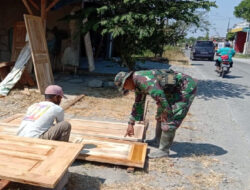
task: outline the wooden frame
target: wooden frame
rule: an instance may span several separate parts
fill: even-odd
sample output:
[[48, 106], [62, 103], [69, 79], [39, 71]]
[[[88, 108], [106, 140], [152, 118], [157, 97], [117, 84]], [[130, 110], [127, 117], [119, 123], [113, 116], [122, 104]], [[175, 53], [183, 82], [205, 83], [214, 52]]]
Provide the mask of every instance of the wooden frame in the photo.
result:
[[77, 157], [83, 146], [80, 144], [75, 144], [63, 142], [45, 140], [33, 138], [27, 138], [0, 134], [0, 178], [6, 180], [48, 188], [54, 188], [58, 183], [74, 160]]
[[[80, 136], [84, 137], [91, 136], [115, 139], [133, 141], [143, 141], [145, 136], [145, 132], [147, 128], [147, 126], [143, 124], [136, 124], [134, 128], [135, 128], [135, 132], [134, 136], [130, 137], [128, 136], [124, 137], [125, 134], [127, 129], [127, 123], [118, 122], [100, 121], [93, 120], [79, 119], [68, 119], [67, 121], [71, 123], [72, 128], [71, 131], [71, 135], [72, 137], [76, 136]], [[12, 132], [16, 133], [17, 128], [21, 123], [22, 120], [24, 116], [24, 114], [17, 114], [4, 120], [0, 121], [0, 125], [9, 127], [3, 127], [2, 132]]]
[[[105, 122], [98, 121], [82, 120], [76, 119], [72, 119], [68, 121], [72, 123], [72, 128], [70, 138], [70, 142], [83, 144], [83, 149], [78, 157], [78, 159], [98, 162], [107, 163], [118, 165], [122, 165], [126, 166], [143, 168], [145, 161], [147, 147], [147, 143], [132, 142], [139, 139], [133, 139], [133, 137], [124, 137], [124, 132], [120, 132], [120, 137], [119, 135], [115, 137], [110, 135], [106, 129], [106, 135], [104, 132], [102, 138], [92, 132], [89, 132], [86, 127], [75, 126], [74, 122], [84, 122], [87, 126], [89, 125], [88, 129], [91, 129], [93, 125], [97, 129], [99, 127], [94, 125], [103, 125]], [[24, 114], [17, 114], [0, 122], [0, 134], [16, 135], [18, 127]], [[117, 122], [116, 128], [126, 131], [127, 124]], [[114, 122], [106, 122], [106, 127], [110, 125], [114, 125]], [[144, 125], [138, 125], [137, 128], [142, 127], [141, 129], [145, 129]], [[142, 139], [145, 131], [140, 133]], [[110, 127], [114, 128], [115, 126]], [[122, 140], [120, 139], [125, 138]]]
[[47, 42], [45, 36], [44, 26], [41, 18], [36, 16], [24, 15], [25, 24], [26, 28], [29, 38], [29, 43], [31, 48], [32, 56], [33, 63], [36, 77], [36, 81], [41, 94], [44, 94], [46, 87], [54, 83], [54, 80], [48, 51]]

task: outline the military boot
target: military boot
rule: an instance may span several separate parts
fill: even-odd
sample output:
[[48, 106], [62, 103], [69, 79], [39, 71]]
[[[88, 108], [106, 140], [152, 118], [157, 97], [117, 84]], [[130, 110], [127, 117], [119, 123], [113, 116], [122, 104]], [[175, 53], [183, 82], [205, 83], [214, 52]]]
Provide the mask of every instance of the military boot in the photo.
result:
[[150, 140], [146, 140], [145, 142], [148, 143], [149, 146], [158, 147], [159, 147], [160, 140], [162, 132], [161, 126], [161, 122], [157, 121], [156, 127], [155, 130], [155, 136], [154, 138]]
[[162, 131], [160, 142], [160, 144], [159, 148], [148, 155], [148, 157], [153, 159], [154, 158], [158, 158], [165, 157], [169, 156], [169, 150], [170, 146], [174, 143], [173, 142], [175, 135], [175, 133], [176, 129], [170, 129], [167, 131]]

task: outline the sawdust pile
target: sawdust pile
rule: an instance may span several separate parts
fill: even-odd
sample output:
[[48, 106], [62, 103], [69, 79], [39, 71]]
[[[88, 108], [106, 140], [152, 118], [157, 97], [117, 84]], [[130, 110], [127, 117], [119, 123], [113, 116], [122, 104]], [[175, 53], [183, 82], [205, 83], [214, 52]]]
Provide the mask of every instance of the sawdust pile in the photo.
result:
[[155, 189], [159, 190], [163, 190], [163, 188], [157, 187], [156, 187], [148, 182], [150, 182], [156, 180], [155, 177], [153, 177], [149, 175], [141, 175], [137, 176], [133, 176], [133, 180], [128, 183], [119, 183], [108, 185], [104, 184], [101, 186], [101, 190], [112, 190], [116, 189], [123, 190], [155, 190]]
[[125, 96], [121, 96], [116, 90], [112, 89], [97, 89], [93, 90], [93, 89], [89, 91], [89, 92], [82, 100], [67, 110], [67, 114], [68, 113], [81, 116], [90, 117], [111, 118], [113, 118], [119, 120], [127, 120], [131, 112], [132, 106], [134, 102], [134, 93], [130, 93], [129, 95]]
[[187, 176], [187, 178], [192, 185], [193, 185], [194, 189], [218, 189], [224, 178], [224, 175], [216, 172], [212, 169], [211, 168], [218, 164], [219, 164], [219, 160], [214, 158], [203, 155], [199, 156], [193, 156], [188, 158], [190, 161], [201, 164], [202, 168], [206, 169], [205, 170], [195, 173], [189, 176]]
[[170, 158], [162, 158], [158, 159], [150, 159], [149, 162], [149, 171], [157, 171], [162, 173], [166, 173], [168, 177], [169, 176], [178, 176], [182, 175], [181, 171], [177, 169], [177, 168], [174, 163]]
[[219, 187], [219, 185], [222, 181], [224, 176], [222, 175], [224, 174], [217, 173], [213, 171], [208, 172], [210, 173], [199, 172], [201, 173], [196, 173], [192, 175], [187, 177], [187, 178], [193, 186], [193, 188], [194, 190], [207, 189], [218, 189]]
[[203, 155], [199, 156], [195, 156], [189, 157], [189, 160], [192, 161], [200, 163], [204, 168], [210, 168], [210, 167], [215, 165], [218, 164], [219, 164], [219, 160], [214, 158]]
[[8, 96], [1, 98], [0, 99], [0, 117], [5, 117], [18, 113], [25, 113], [28, 107], [32, 104], [36, 102], [39, 102], [44, 100], [44, 96], [34, 89], [30, 89], [27, 93], [23, 90], [13, 89]]

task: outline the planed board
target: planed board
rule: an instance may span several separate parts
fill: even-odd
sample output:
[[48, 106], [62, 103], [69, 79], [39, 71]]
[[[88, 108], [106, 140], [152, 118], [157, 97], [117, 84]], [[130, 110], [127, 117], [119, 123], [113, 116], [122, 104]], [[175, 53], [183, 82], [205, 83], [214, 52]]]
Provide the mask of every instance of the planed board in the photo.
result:
[[11, 61], [17, 61], [15, 60], [19, 57], [18, 56], [25, 45], [27, 43], [25, 42], [26, 32], [25, 23], [22, 21], [18, 22], [16, 22], [14, 26], [13, 36], [12, 49], [11, 57]]
[[54, 188], [65, 173], [69, 167], [78, 155], [82, 149], [83, 145], [79, 144], [45, 140], [33, 138], [27, 138], [15, 136], [0, 134], [0, 178], [6, 180], [22, 183], [43, 187], [50, 188]]
[[[118, 122], [96, 121], [92, 120], [76, 119], [70, 119], [66, 121], [70, 122], [72, 127], [71, 132], [71, 133], [75, 135], [90, 136], [102, 137], [116, 139], [120, 139], [134, 141], [142, 141], [144, 137], [145, 130], [145, 126], [141, 124], [136, 124], [134, 128], [135, 130], [135, 135], [131, 137], [127, 136], [128, 137], [124, 137], [125, 134], [127, 129], [127, 124], [125, 123]], [[8, 123], [9, 126], [13, 125], [15, 126], [20, 124], [24, 115], [22, 114], [17, 114], [12, 117], [8, 118], [7, 119], [2, 121], [4, 123]]]
[[[72, 120], [77, 123], [83, 120], [77, 120], [73, 119], [69, 121], [72, 123], [72, 129], [70, 137], [70, 142], [79, 143], [84, 145], [83, 149], [78, 157], [78, 159], [112, 164], [143, 168], [145, 161], [147, 147], [147, 143], [141, 143], [137, 142], [113, 139], [94, 136], [88, 135], [83, 134], [91, 129], [93, 125], [88, 126], [83, 130], [77, 128], [77, 126], [75, 130], [75, 124]], [[0, 124], [0, 134], [4, 134], [15, 135], [17, 131], [18, 125], [19, 125], [24, 114], [18, 114], [4, 120]], [[108, 127], [112, 126], [113, 128], [120, 127], [121, 129], [122, 124], [124, 125], [124, 131], [127, 126], [123, 123], [118, 123], [116, 124], [119, 126], [113, 126], [109, 124], [114, 122], [106, 122]], [[98, 124], [102, 127], [103, 122], [89, 121], [84, 123], [93, 122], [95, 125]], [[122, 132], [121, 138], [125, 134]], [[106, 132], [108, 137], [110, 134]], [[118, 139], [119, 135], [116, 136]], [[143, 125], [138, 125], [143, 127]]]
[[142, 168], [144, 167], [145, 159], [146, 157], [147, 145], [146, 143], [132, 142], [121, 140], [110, 139], [94, 137], [83, 137], [83, 138], [75, 136], [71, 136], [70, 141], [73, 142], [77, 143], [81, 143], [84, 145], [83, 149], [80, 154], [79, 153], [78, 159], [97, 162], [107, 163], [111, 164], [128, 166]]
[[25, 24], [29, 38], [30, 48], [31, 46], [32, 57], [36, 78], [37, 84], [40, 91], [43, 95], [47, 86], [53, 84], [54, 82], [49, 55], [47, 45], [43, 23], [41, 18], [39, 17], [28, 15], [24, 15]]

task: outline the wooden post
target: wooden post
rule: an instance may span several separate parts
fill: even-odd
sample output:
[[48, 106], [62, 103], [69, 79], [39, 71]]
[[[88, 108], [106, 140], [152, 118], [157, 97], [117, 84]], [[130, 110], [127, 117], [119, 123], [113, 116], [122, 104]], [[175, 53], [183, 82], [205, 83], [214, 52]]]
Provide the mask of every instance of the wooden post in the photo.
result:
[[46, 20], [47, 16], [46, 8], [47, 4], [47, 0], [41, 0], [41, 17], [43, 20], [44, 22]]
[[46, 13], [47, 12], [53, 7], [57, 4], [55, 3], [57, 3], [61, 0], [55, 0], [52, 2], [51, 3], [46, 9]]
[[[94, 59], [93, 55], [93, 51], [90, 37], [90, 33], [88, 32], [89, 33], [85, 34], [84, 39], [84, 43], [86, 51], [87, 59], [88, 59], [89, 71], [91, 72], [95, 70]], [[88, 21], [87, 20], [88, 19], [83, 20], [83, 24], [84, 24]]]
[[27, 10], [30, 15], [33, 15], [33, 13], [27, 1], [28, 0], [22, 0], [22, 1], [25, 6]]
[[32, 0], [29, 0], [29, 1], [34, 8], [39, 11], [40, 9], [38, 5]]
[[[87, 58], [88, 59], [89, 71], [91, 72], [95, 70], [94, 59], [92, 46], [91, 42], [90, 33], [88, 32], [89, 33], [85, 34], [84, 38], [84, 42]], [[83, 25], [87, 22], [87, 18], [83, 20], [82, 23]], [[82, 9], [84, 9], [84, 1], [82, 1]]]

